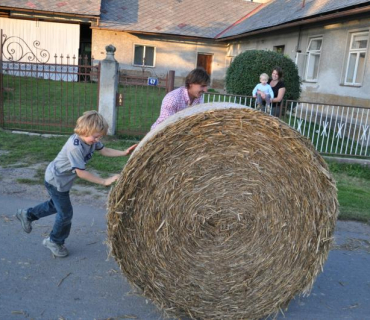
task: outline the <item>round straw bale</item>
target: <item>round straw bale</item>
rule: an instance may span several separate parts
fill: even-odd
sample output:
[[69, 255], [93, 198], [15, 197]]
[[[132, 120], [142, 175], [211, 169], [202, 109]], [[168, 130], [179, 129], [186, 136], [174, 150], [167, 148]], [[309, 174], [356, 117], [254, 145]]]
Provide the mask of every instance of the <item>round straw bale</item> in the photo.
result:
[[258, 111], [227, 103], [210, 103], [186, 109], [169, 118], [153, 130], [142, 140], [124, 168], [116, 185], [110, 194], [108, 208], [108, 240], [112, 253], [126, 277], [169, 316], [186, 316], [198, 319], [256, 319], [275, 314], [284, 308], [296, 294], [308, 294], [327, 257], [332, 240], [338, 207], [335, 184], [324, 161], [309, 141], [280, 120]]

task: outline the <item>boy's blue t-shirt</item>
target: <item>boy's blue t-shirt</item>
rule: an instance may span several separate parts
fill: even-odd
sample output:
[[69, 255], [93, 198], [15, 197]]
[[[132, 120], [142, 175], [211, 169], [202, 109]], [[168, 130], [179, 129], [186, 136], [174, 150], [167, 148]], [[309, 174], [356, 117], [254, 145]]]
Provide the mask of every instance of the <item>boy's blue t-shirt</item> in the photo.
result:
[[77, 175], [75, 169], [85, 170], [87, 162], [91, 159], [95, 150], [100, 150], [104, 148], [104, 146], [100, 141], [91, 145], [86, 144], [77, 134], [72, 134], [57, 156], [48, 166], [45, 172], [45, 181], [56, 187], [59, 192], [65, 192], [70, 190]]

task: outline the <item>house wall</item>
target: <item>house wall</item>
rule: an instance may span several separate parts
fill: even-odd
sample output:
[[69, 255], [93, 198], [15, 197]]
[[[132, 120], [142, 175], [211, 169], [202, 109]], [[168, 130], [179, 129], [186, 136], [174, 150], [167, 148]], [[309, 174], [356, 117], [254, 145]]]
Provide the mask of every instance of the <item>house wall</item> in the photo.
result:
[[357, 16], [359, 17], [348, 19], [343, 18], [338, 21], [333, 21], [325, 23], [321, 23], [277, 31], [259, 35], [251, 36], [246, 39], [230, 43], [227, 52], [227, 56], [234, 56], [246, 50], [256, 49], [261, 50], [273, 50], [275, 46], [285, 45], [284, 54], [288, 56], [296, 62], [297, 52], [300, 49], [302, 53], [306, 53], [310, 38], [314, 36], [322, 36], [323, 38], [319, 68], [318, 78], [316, 82], [303, 81], [302, 88], [301, 101], [306, 101], [333, 104], [370, 107], [370, 39], [369, 37], [365, 66], [365, 72], [361, 86], [356, 86], [344, 85], [344, 77], [348, 56], [348, 51], [350, 40], [350, 33], [356, 31], [370, 31], [370, 17], [362, 16]]
[[[185, 77], [190, 71], [196, 67], [198, 53], [207, 53], [213, 55], [212, 63], [211, 86], [215, 88], [223, 88], [225, 74], [227, 66], [226, 51], [226, 44], [220, 43], [215, 43], [211, 40], [207, 41], [180, 40], [173, 37], [163, 38], [165, 37], [142, 35], [136, 35], [125, 32], [121, 32], [93, 29], [92, 36], [92, 55], [95, 60], [101, 60], [105, 58], [105, 46], [111, 44], [116, 47], [115, 58], [119, 62], [121, 72], [140, 75], [151, 76], [164, 77], [169, 70], [175, 70], [175, 87], [183, 85]], [[155, 66], [142, 68], [143, 67], [133, 65], [134, 49], [135, 44], [152, 46], [156, 47]]]
[[[3, 35], [7, 35], [3, 39], [4, 50], [3, 55], [3, 60], [26, 62], [52, 63], [77, 64], [78, 60], [73, 60], [72, 57], [78, 58], [79, 50], [80, 28], [79, 24], [58, 23], [41, 21], [4, 18], [0, 18], [0, 27], [3, 31]], [[71, 58], [67, 61], [67, 55]], [[57, 57], [57, 62], [55, 59], [55, 54]], [[63, 61], [59, 58], [63, 56]]]

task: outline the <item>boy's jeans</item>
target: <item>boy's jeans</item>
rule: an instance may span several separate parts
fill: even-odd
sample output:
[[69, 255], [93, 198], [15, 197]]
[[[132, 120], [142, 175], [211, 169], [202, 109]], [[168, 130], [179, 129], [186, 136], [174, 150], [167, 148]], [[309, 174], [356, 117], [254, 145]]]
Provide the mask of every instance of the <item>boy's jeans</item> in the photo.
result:
[[34, 207], [27, 210], [27, 214], [30, 220], [36, 220], [56, 213], [55, 223], [54, 224], [53, 229], [50, 234], [50, 239], [55, 243], [62, 245], [66, 239], [69, 235], [71, 227], [71, 222], [73, 214], [73, 210], [69, 195], [69, 191], [65, 192], [59, 192], [56, 187], [50, 184], [45, 181], [45, 186], [51, 198], [51, 199]]

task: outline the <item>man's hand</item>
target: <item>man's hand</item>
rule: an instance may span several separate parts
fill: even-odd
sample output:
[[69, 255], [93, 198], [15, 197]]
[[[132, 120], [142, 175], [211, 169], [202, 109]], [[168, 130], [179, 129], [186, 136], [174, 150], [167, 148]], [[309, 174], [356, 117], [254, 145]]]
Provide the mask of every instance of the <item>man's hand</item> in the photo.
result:
[[134, 151], [138, 144], [135, 144], [133, 145], [124, 151], [124, 152], [126, 156], [130, 154]]

